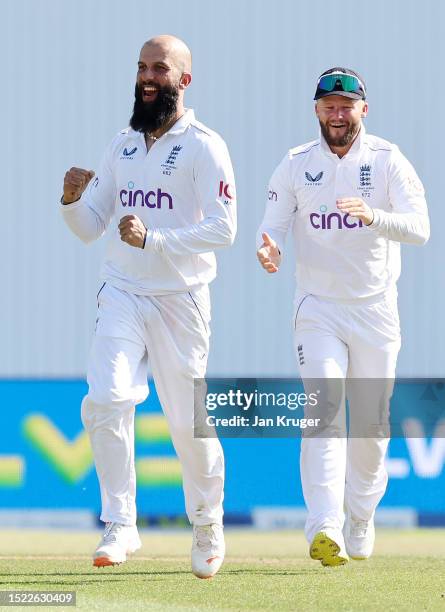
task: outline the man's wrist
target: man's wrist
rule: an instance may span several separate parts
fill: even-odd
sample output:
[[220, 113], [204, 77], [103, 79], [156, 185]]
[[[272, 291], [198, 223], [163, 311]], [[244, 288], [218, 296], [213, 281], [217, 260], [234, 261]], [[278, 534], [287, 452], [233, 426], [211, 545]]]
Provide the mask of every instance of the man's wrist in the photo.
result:
[[145, 233], [143, 241], [141, 248], [144, 249], [146, 244], [147, 236], [147, 228], [145, 228]]
[[72, 204], [79, 201], [80, 199], [80, 197], [75, 200], [71, 201], [67, 201], [65, 200], [63, 195], [62, 194], [60, 201], [61, 204], [63, 205], [67, 205]]
[[375, 217], [374, 209], [370, 208], [372, 209], [370, 209], [372, 213], [372, 218], [370, 222], [365, 224], [365, 225], [369, 227], [370, 226], [373, 224]]

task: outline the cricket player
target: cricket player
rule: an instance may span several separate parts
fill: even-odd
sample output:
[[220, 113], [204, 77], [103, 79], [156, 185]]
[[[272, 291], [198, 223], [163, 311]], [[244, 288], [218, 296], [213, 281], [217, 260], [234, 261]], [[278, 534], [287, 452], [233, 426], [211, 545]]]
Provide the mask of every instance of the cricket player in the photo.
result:
[[220, 136], [196, 120], [192, 110], [184, 108], [184, 94], [191, 81], [191, 53], [183, 41], [164, 34], [143, 44], [138, 63], [134, 108], [129, 127], [117, 134], [106, 151], [98, 173], [72, 167], [65, 175], [61, 208], [65, 223], [85, 244], [97, 239], [109, 230], [108, 248], [102, 268], [103, 286], [98, 295], [98, 312], [87, 376], [89, 391], [82, 404], [82, 420], [90, 438], [100, 486], [102, 505], [101, 520], [106, 523], [104, 535], [94, 555], [94, 565], [100, 567], [126, 562], [126, 554], [141, 546], [136, 526], [134, 442], [134, 406], [141, 403], [148, 397], [147, 372], [149, 364], [177, 454], [182, 466], [186, 512], [193, 527], [192, 570], [198, 577], [208, 578], [217, 572], [224, 559], [224, 541], [222, 528], [224, 467], [223, 453], [218, 439], [194, 439], [194, 379], [205, 375], [209, 346], [210, 303], [208, 285], [216, 276], [215, 250], [232, 245], [236, 230], [234, 175], [227, 147]]
[[[359, 385], [348, 390], [347, 379], [381, 379], [382, 384], [374, 387], [374, 415], [387, 412], [393, 385], [384, 383], [394, 379], [400, 338], [396, 283], [400, 273], [400, 243], [423, 245], [429, 239], [429, 222], [423, 187], [414, 169], [394, 144], [366, 133], [362, 120], [368, 113], [365, 82], [354, 70], [336, 67], [323, 73], [318, 80], [315, 96], [315, 113], [321, 126], [319, 139], [289, 150], [270, 180], [265, 216], [259, 231], [257, 257], [267, 273], [277, 273], [284, 251], [286, 234], [291, 225], [295, 243], [297, 287], [294, 316], [294, 337], [300, 373], [306, 388], [314, 380], [323, 381], [335, 379], [342, 385], [342, 391], [329, 397], [318, 409], [333, 409], [329, 402], [336, 404], [334, 413], [343, 411], [345, 388], [350, 407], [350, 423], [368, 417], [362, 406], [366, 398]], [[303, 492], [308, 511], [305, 533], [310, 545], [310, 556], [326, 566], [345, 564], [349, 558], [366, 559], [372, 554], [374, 543], [374, 512], [388, 484], [384, 463], [389, 435], [347, 437], [344, 433], [339, 435], [303, 435], [300, 460]], [[354, 429], [360, 432], [361, 422]]]

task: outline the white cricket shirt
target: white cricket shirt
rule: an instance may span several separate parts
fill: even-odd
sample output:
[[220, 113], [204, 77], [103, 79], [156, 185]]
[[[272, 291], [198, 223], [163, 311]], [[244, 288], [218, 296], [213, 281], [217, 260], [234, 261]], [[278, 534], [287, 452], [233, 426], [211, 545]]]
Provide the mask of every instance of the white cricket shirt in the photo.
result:
[[[302, 292], [339, 300], [366, 298], [393, 288], [400, 274], [400, 242], [423, 245], [429, 238], [429, 221], [423, 187], [413, 167], [395, 145], [375, 136], [367, 135], [363, 126], [348, 153], [341, 159], [331, 151], [323, 137], [290, 150], [275, 171], [270, 181], [265, 215], [258, 233], [258, 245], [262, 244], [261, 232], [267, 232], [275, 240], [282, 254], [287, 230], [292, 227], [296, 250], [296, 267], [297, 289]], [[374, 210], [374, 222], [369, 226], [364, 226], [362, 222], [339, 211], [336, 206], [337, 198], [360, 197]]]
[[[232, 244], [236, 231], [236, 200], [233, 169], [226, 145], [220, 136], [196, 120], [192, 109], [187, 111], [168, 132], [155, 141], [148, 152], [143, 134], [128, 128], [121, 131], [112, 141], [105, 154], [99, 170], [78, 202], [61, 206], [64, 219], [72, 231], [86, 243], [101, 236], [111, 224], [111, 234], [101, 273], [103, 280], [123, 290], [139, 295], [162, 294], [186, 291], [192, 287], [210, 282], [216, 275], [215, 249]], [[133, 247], [122, 241], [117, 227], [122, 217], [132, 214], [140, 218], [148, 230], [145, 249]]]

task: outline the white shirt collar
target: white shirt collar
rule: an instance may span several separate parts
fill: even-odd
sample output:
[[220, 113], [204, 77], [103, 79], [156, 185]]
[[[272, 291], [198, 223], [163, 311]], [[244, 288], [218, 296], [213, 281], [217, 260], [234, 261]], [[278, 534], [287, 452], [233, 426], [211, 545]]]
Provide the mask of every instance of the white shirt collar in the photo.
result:
[[[194, 109], [185, 109], [185, 112], [173, 125], [162, 137], [169, 135], [177, 135], [185, 131], [190, 124], [195, 120]], [[129, 131], [134, 137], [144, 139], [144, 134], [141, 132], [133, 130], [130, 126]]]
[[185, 109], [185, 113], [179, 118], [166, 134], [170, 134], [175, 135], [184, 132], [187, 127], [191, 124], [191, 122], [195, 120], [195, 117], [193, 109]]

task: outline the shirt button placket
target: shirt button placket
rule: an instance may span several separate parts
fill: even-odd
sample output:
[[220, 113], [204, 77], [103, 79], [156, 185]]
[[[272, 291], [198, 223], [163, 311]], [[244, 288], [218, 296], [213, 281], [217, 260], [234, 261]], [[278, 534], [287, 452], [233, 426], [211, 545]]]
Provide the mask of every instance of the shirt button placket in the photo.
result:
[[336, 211], [336, 200], [340, 197], [342, 197], [341, 194], [342, 179], [343, 169], [343, 165], [341, 164], [341, 160], [339, 159], [336, 163], [335, 177], [334, 200], [334, 208]]

